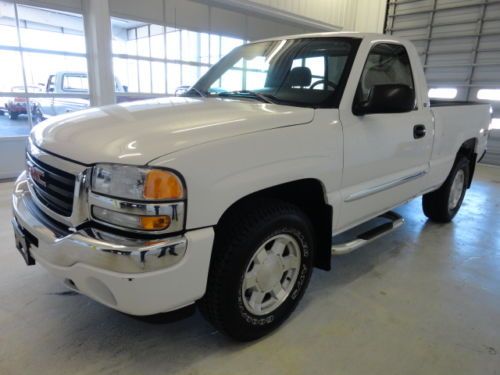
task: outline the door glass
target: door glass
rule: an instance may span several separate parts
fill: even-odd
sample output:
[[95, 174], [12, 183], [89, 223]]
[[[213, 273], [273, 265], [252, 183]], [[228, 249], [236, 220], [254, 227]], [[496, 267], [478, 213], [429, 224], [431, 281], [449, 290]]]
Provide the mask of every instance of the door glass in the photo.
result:
[[377, 85], [392, 84], [402, 84], [408, 86], [414, 91], [414, 84], [412, 74], [410, 61], [406, 50], [403, 46], [394, 44], [378, 44], [370, 51], [365, 65], [363, 71], [358, 88], [357, 96], [359, 101], [366, 101], [368, 98], [373, 87]]

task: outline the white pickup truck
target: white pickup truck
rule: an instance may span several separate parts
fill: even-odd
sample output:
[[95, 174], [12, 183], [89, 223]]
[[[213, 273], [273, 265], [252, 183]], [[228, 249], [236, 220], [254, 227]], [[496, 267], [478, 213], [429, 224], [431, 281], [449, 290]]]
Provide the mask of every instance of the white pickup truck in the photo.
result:
[[197, 302], [204, 315], [221, 331], [240, 341], [261, 337], [281, 324], [293, 311], [306, 289], [314, 267], [329, 271], [331, 256], [351, 251], [398, 227], [404, 220], [389, 210], [423, 194], [423, 213], [433, 221], [448, 222], [455, 216], [471, 183], [476, 162], [485, 152], [490, 114], [488, 105], [429, 102], [423, 71], [415, 48], [407, 41], [385, 35], [353, 33], [324, 33], [269, 39], [238, 47], [210, 69], [183, 97], [158, 99], [94, 108], [50, 119], [33, 128], [27, 147], [27, 169], [18, 177], [13, 195], [14, 227], [17, 247], [28, 264], [39, 263], [69, 287], [119, 311], [135, 315], [147, 315], [174, 310]]

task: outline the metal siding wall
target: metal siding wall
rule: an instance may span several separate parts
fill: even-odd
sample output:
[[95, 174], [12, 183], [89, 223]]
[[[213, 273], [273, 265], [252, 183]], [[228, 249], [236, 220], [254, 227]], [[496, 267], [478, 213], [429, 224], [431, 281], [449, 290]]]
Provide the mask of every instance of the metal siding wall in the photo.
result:
[[[469, 1], [451, 0], [390, 0], [387, 9], [386, 32], [410, 39], [416, 46], [421, 58], [430, 88], [446, 87], [458, 89], [458, 94], [455, 100], [479, 101], [476, 93], [483, 88], [493, 88], [500, 89], [500, 0], [474, 0]], [[491, 130], [485, 162], [500, 164], [500, 130]], [[500, 101], [484, 101], [492, 104], [494, 117], [500, 117]]]
[[340, 26], [346, 30], [351, 30], [363, 32], [374, 32], [379, 33], [383, 32], [383, 27], [387, 0], [252, 0], [253, 2], [272, 7], [331, 24]]
[[[239, 0], [226, 4], [222, 1], [212, 0], [144, 0], [140, 2], [133, 0], [110, 0], [110, 13], [114, 16], [182, 28], [203, 32], [209, 32], [252, 40], [275, 36], [317, 31], [324, 30], [324, 25], [318, 25], [317, 29], [313, 20], [308, 20], [302, 25], [301, 15], [297, 15], [296, 19], [290, 22], [265, 14], [261, 15], [248, 12], [244, 6], [247, 1], [240, 6]], [[255, 25], [266, 26], [262, 28], [254, 28]]]
[[[355, 26], [357, 4], [358, 0], [251, 0], [255, 3], [279, 9], [334, 25], [342, 26], [344, 29], [353, 30]], [[373, 1], [381, 1], [379, 0], [370, 0]]]

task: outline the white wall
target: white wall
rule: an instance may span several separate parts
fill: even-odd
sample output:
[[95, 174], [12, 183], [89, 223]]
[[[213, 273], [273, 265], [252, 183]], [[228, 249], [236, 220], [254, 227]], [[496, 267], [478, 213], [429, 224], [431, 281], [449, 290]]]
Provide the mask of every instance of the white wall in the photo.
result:
[[352, 30], [366, 32], [382, 32], [384, 23], [386, 4], [387, 0], [250, 0], [252, 2], [286, 11], [333, 25], [340, 26], [345, 30]]
[[[175, 8], [185, 10], [192, 15], [195, 11], [204, 12], [203, 7], [195, 3], [216, 3], [220, 5], [226, 3], [234, 4], [239, 2], [244, 5], [250, 3], [273, 8], [318, 21], [322, 23], [338, 26], [345, 30], [352, 30], [366, 32], [383, 32], [383, 27], [387, 0], [235, 0], [228, 1], [220, 0], [166, 0], [165, 10], [162, 0], [110, 0], [110, 8], [117, 14], [127, 15], [134, 14], [140, 18], [151, 20], [155, 19], [162, 21], [164, 12], [168, 14], [165, 18], [170, 22], [174, 12], [169, 12], [169, 8]], [[69, 10], [81, 9], [81, 0], [19, 0], [19, 2], [31, 4], [52, 6]]]
[[3, 179], [15, 177], [25, 168], [25, 159], [26, 137], [9, 137], [5, 138], [0, 138], [0, 179]]
[[362, 32], [370, 32], [383, 33], [387, 1], [388, 0], [357, 0], [357, 9], [355, 17], [355, 21], [354, 30]]

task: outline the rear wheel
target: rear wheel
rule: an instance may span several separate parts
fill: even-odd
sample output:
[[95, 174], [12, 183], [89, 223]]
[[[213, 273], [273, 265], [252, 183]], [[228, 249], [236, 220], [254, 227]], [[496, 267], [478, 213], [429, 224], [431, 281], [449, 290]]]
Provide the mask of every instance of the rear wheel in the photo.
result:
[[438, 190], [424, 195], [422, 200], [423, 210], [425, 215], [432, 220], [438, 222], [450, 222], [459, 210], [463, 201], [467, 187], [467, 183], [470, 173], [470, 160], [462, 155], [455, 163], [448, 177], [442, 186]]
[[313, 252], [314, 244], [312, 227], [308, 218], [299, 208], [284, 202], [266, 199], [253, 202], [237, 209], [216, 232], [214, 251], [206, 294], [200, 302], [201, 311], [215, 327], [232, 338], [242, 341], [249, 341], [263, 336], [279, 326], [293, 311], [304, 293], [310, 278], [313, 265]]

